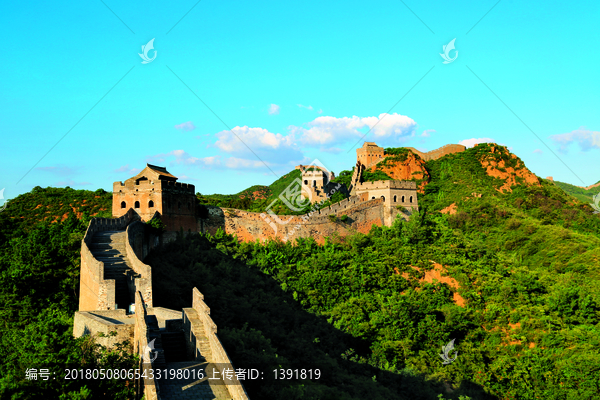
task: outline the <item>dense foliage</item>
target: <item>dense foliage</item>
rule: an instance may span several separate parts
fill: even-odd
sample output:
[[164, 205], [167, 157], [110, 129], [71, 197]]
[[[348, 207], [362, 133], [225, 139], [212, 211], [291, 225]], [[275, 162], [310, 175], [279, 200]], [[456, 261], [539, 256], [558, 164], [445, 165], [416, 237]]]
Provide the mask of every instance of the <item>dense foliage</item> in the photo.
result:
[[[397, 220], [392, 227], [373, 228], [369, 234], [330, 239], [320, 246], [311, 239], [300, 239], [293, 243], [238, 243], [235, 238], [220, 231], [214, 236], [196, 234], [181, 238], [155, 251], [145, 261], [153, 266], [155, 305], [178, 309], [191, 306], [192, 287], [199, 287], [218, 326], [218, 334], [237, 367], [255, 368], [265, 372], [265, 380], [244, 383], [251, 398], [274, 399], [595, 399], [600, 391], [600, 221], [585, 199], [578, 200], [563, 192], [561, 184], [544, 180], [529, 186], [520, 178], [510, 191], [499, 192], [505, 180], [487, 175], [481, 160], [504, 161], [505, 168], [523, 168], [522, 162], [497, 145], [483, 145], [425, 163], [431, 179], [419, 199], [420, 210], [408, 222]], [[127, 344], [111, 353], [88, 340], [72, 338], [73, 314], [77, 308], [80, 242], [91, 215], [110, 215], [111, 193], [39, 188], [10, 201], [0, 220], [0, 398], [124, 399], [133, 397], [132, 382], [63, 380], [65, 368], [130, 368], [137, 361], [127, 353]], [[262, 187], [252, 187], [232, 201], [250, 199], [251, 204], [274, 199], [300, 172], [292, 172], [271, 185], [272, 195]], [[320, 369], [323, 375], [318, 381], [274, 380], [270, 371], [279, 368]], [[443, 365], [439, 353], [452, 338], [459, 356], [451, 365]], [[26, 369], [49, 369], [55, 380], [25, 380]], [[436, 265], [442, 267], [445, 283], [425, 278]], [[206, 205], [220, 198], [199, 195]], [[268, 194], [268, 199], [258, 200], [250, 193]], [[338, 178], [349, 179], [351, 171], [344, 171]]]
[[[154, 254], [150, 261], [161, 278], [155, 292], [167, 307], [189, 306], [192, 285], [204, 292], [225, 345], [236, 364], [246, 365], [256, 359], [265, 371], [279, 364], [293, 368], [330, 364], [327, 380], [249, 386], [250, 392], [260, 398], [435, 398], [436, 393], [452, 399], [464, 395], [474, 398], [531, 399], [595, 399], [600, 391], [600, 262], [600, 220], [588, 205], [576, 201], [554, 185], [541, 180], [539, 185], [518, 185], [503, 193], [498, 190], [506, 181], [489, 176], [481, 164], [481, 160], [505, 160], [506, 167], [523, 168], [521, 163], [510, 156], [505, 148], [493, 154], [490, 146], [484, 145], [425, 164], [432, 178], [419, 202], [421, 211], [408, 222], [397, 221], [391, 228], [373, 228], [370, 234], [331, 240], [321, 246], [308, 239], [294, 243], [240, 244], [233, 238], [219, 233], [215, 237], [201, 236], [179, 241]], [[424, 276], [436, 263], [458, 284], [458, 290], [446, 283], [424, 281]], [[441, 347], [456, 338], [457, 361], [445, 366], [439, 356]], [[377, 386], [360, 377], [374, 375]], [[456, 213], [441, 214], [453, 205]]]
[[105, 217], [112, 218], [112, 193], [99, 189], [95, 191], [81, 190], [75, 190], [69, 187], [63, 188], [55, 188], [51, 187], [43, 188], [37, 186], [30, 191], [8, 201], [7, 208], [1, 215], [3, 223], [2, 230], [6, 230], [6, 224], [11, 223], [14, 229], [27, 229], [43, 221], [52, 222], [63, 221], [73, 212], [78, 218], [82, 218], [84, 214], [90, 216]]
[[[0, 213], [0, 329], [0, 398], [25, 399], [53, 398], [70, 399], [112, 398], [119, 399], [132, 398], [133, 384], [116, 380], [64, 380], [65, 369], [94, 368], [131, 368], [136, 361], [127, 351], [127, 344], [110, 352], [86, 338], [73, 339], [73, 316], [78, 304], [77, 294], [79, 286], [80, 244], [89, 220], [89, 212], [107, 207], [106, 194], [100, 192], [76, 191], [71, 189], [37, 188], [10, 201], [7, 209]], [[39, 375], [36, 380], [26, 378], [27, 369], [49, 369], [49, 379], [45, 380]], [[83, 219], [77, 219], [70, 206], [75, 206]], [[70, 208], [61, 222], [65, 205]], [[37, 215], [46, 221], [36, 223]]]

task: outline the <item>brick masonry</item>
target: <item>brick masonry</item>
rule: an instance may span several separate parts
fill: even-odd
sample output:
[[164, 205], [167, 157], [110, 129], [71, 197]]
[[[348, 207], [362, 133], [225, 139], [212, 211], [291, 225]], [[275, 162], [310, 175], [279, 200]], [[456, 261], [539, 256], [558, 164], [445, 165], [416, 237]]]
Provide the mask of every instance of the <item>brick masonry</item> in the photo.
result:
[[146, 222], [152, 219], [158, 211], [162, 221], [166, 226], [167, 231], [176, 232], [182, 229], [186, 232], [191, 231], [196, 231], [197, 227], [196, 214], [196, 198], [194, 185], [176, 182], [177, 178], [168, 173], [164, 168], [151, 165], [147, 165], [139, 174], [122, 182], [113, 182], [113, 203], [112, 207], [113, 217], [120, 217], [131, 207], [139, 215], [142, 221]]
[[[381, 198], [362, 202], [357, 196], [353, 196], [343, 201], [316, 211], [312, 215], [296, 216], [274, 216], [264, 213], [258, 213], [232, 209], [223, 209], [216, 207], [209, 207], [209, 217], [205, 225], [206, 231], [214, 235], [220, 227], [227, 233], [236, 235], [240, 241], [261, 241], [278, 238], [284, 241], [302, 237], [312, 237], [319, 243], [323, 243], [326, 237], [334, 235], [346, 236], [357, 232], [368, 233], [373, 225], [382, 226], [390, 226], [398, 214], [407, 219], [411, 212], [403, 213], [396, 208], [386, 206]], [[341, 215], [348, 215], [347, 223], [340, 222]], [[335, 215], [339, 220], [332, 222], [329, 215]]]

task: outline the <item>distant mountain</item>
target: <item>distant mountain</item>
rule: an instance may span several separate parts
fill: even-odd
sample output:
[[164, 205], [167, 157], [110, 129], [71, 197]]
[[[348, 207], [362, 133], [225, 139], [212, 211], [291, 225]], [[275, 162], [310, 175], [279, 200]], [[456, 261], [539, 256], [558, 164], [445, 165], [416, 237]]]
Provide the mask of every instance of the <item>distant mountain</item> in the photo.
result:
[[572, 196], [585, 203], [593, 203], [593, 196], [600, 192], [600, 181], [595, 184], [588, 187], [587, 189], [585, 188], [558, 181], [554, 181], [554, 184], [558, 186], [568, 194]]

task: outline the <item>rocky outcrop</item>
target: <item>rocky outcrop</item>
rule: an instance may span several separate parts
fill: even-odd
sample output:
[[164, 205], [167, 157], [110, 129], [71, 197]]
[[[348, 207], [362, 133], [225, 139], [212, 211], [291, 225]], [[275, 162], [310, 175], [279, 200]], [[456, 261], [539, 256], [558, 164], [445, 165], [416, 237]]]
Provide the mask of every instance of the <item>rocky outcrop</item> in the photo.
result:
[[392, 155], [388, 156], [383, 160], [370, 168], [371, 173], [377, 170], [382, 171], [395, 180], [418, 180], [422, 181], [417, 183], [418, 192], [424, 193], [424, 189], [430, 178], [429, 174], [425, 168], [425, 161], [410, 151], [405, 155], [400, 155], [396, 156]]
[[[480, 157], [480, 161], [482, 166], [488, 175], [505, 181], [505, 183], [497, 190], [501, 192], [511, 192], [513, 186], [521, 184], [540, 186], [540, 179], [528, 169], [520, 158], [510, 152], [506, 147], [495, 144], [489, 144], [490, 150]], [[486, 146], [488, 144], [480, 144]]]

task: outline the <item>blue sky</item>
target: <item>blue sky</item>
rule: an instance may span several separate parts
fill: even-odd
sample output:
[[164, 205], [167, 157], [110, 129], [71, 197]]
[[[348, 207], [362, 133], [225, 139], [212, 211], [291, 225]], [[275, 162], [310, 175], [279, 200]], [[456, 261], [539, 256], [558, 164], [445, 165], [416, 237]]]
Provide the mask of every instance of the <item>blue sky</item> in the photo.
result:
[[[412, 146], [427, 151], [449, 143], [473, 143], [478, 140], [491, 140], [509, 146], [535, 174], [583, 186], [600, 181], [600, 175], [594, 165], [600, 151], [600, 106], [598, 2], [560, 2], [472, 1], [463, 3], [400, 1], [361, 2], [355, 1], [252, 2], [244, 1], [123, 2], [99, 1], [28, 4], [8, 1], [0, 4], [0, 31], [4, 61], [0, 66], [0, 165], [4, 198], [12, 198], [37, 186], [69, 186], [79, 189], [111, 189], [114, 181], [128, 179], [149, 162], [164, 166], [204, 194], [238, 192], [253, 184], [268, 184], [297, 165], [317, 159], [334, 172], [353, 167], [356, 157], [355, 148], [365, 140], [385, 146]], [[457, 56], [453, 62], [443, 65], [442, 48], [454, 38]], [[154, 38], [153, 62], [142, 65], [141, 47]]]

